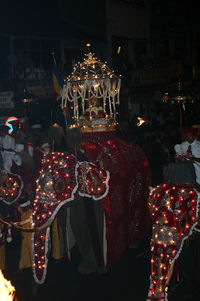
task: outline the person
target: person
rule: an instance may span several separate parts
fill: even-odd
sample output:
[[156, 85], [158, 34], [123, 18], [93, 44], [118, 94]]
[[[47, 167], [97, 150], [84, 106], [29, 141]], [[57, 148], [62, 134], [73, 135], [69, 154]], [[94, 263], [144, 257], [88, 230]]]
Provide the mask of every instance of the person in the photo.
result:
[[[21, 249], [19, 265], [19, 269], [21, 270], [27, 268], [31, 268], [32, 266], [32, 259], [33, 261], [32, 254], [32, 233], [28, 232], [23, 232], [22, 230], [22, 238]], [[32, 223], [31, 219], [32, 211], [31, 204], [30, 200], [21, 199], [20, 202], [19, 206], [17, 206], [17, 209], [20, 214], [21, 218], [20, 225], [24, 228], [30, 228], [32, 227]]]
[[195, 169], [196, 179], [196, 181], [199, 185], [200, 183], [200, 141], [197, 140], [197, 131], [195, 128], [191, 127], [190, 128], [186, 128], [184, 129], [184, 133], [185, 141], [184, 141], [180, 144], [176, 144], [174, 147], [174, 149], [177, 155], [182, 155], [187, 154], [188, 156], [187, 160], [188, 162], [192, 162]]
[[49, 138], [47, 133], [43, 128], [41, 124], [35, 124], [30, 128], [32, 128], [32, 132], [34, 139], [33, 148], [33, 156], [32, 156], [34, 164], [33, 176], [33, 180], [32, 182], [33, 186], [33, 190], [35, 193], [36, 185], [36, 181], [39, 176], [39, 172], [41, 168], [42, 164], [43, 155], [49, 152], [50, 152], [50, 147]]
[[67, 150], [67, 146], [65, 137], [65, 133], [63, 127], [56, 123], [55, 123], [49, 127], [48, 132], [48, 136], [51, 148], [51, 151], [59, 152], [63, 152]]
[[16, 151], [17, 149], [16, 148], [15, 139], [11, 136], [8, 133], [9, 126], [1, 125], [0, 128], [0, 144], [1, 154], [3, 162], [3, 169], [4, 169], [9, 172], [11, 171], [11, 168], [13, 164], [13, 160], [15, 162], [17, 166], [20, 166], [21, 164], [21, 158], [17, 155]]
[[[5, 270], [6, 266], [5, 251], [5, 238], [4, 227], [1, 223], [0, 225], [0, 270]], [[0, 216], [2, 217], [1, 214]]]
[[146, 135], [143, 146], [142, 147], [147, 158], [151, 168], [152, 182], [153, 187], [157, 186], [158, 185], [163, 182], [163, 175], [164, 167], [167, 163], [168, 158], [166, 153], [161, 142], [160, 141], [156, 139], [156, 134], [151, 133], [153, 134], [147, 135]]
[[9, 122], [12, 126], [13, 130], [11, 133], [11, 136], [15, 139], [15, 143], [18, 144], [24, 144], [26, 140], [26, 136], [21, 127], [21, 123], [20, 123], [19, 119], [15, 119]]
[[106, 116], [106, 114], [103, 108], [100, 104], [100, 103], [99, 99], [93, 96], [89, 100], [89, 107], [88, 107], [80, 118], [81, 119], [90, 120], [98, 118], [105, 118]]

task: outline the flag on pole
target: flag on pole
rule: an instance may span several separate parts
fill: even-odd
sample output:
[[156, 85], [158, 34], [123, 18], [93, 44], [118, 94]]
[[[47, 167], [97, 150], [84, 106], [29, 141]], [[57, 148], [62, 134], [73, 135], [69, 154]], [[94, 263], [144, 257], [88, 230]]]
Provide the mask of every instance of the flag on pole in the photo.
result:
[[55, 97], [57, 101], [60, 97], [62, 92], [63, 86], [63, 82], [62, 80], [59, 72], [57, 66], [55, 59], [54, 57], [53, 62], [53, 68], [52, 73], [54, 89]]

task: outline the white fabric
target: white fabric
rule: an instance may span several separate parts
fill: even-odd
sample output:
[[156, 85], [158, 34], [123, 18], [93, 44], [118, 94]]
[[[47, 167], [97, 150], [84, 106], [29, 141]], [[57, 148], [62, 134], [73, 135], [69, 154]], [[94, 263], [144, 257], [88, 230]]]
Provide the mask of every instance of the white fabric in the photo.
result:
[[34, 124], [34, 126], [33, 124], [31, 128], [34, 129], [40, 129], [42, 127], [41, 124]]
[[[16, 151], [16, 147], [15, 140], [12, 136], [8, 135], [4, 136], [6, 137], [1, 137], [1, 145], [3, 146], [4, 150], [1, 152], [3, 161], [3, 166], [6, 171], [11, 172], [12, 162], [13, 161], [19, 166], [22, 164], [21, 159], [14, 151]], [[22, 147], [17, 145], [17, 149], [22, 149], [20, 148]], [[9, 152], [8, 150], [9, 148]]]
[[15, 151], [17, 152], [21, 152], [24, 151], [24, 145], [23, 144], [19, 144], [17, 143], [15, 147]]
[[[184, 141], [183, 143], [175, 145], [174, 148], [177, 154], [183, 154], [187, 152], [189, 146], [191, 145], [191, 151], [193, 156], [197, 158], [200, 158], [200, 142], [196, 140], [194, 140], [191, 144], [187, 141]], [[199, 185], [200, 183], [200, 163], [198, 162], [194, 162], [196, 163], [193, 163], [195, 169], [196, 177], [196, 181]]]
[[43, 152], [47, 153], [50, 152], [50, 147], [49, 143], [45, 143], [41, 145], [40, 148]]
[[33, 145], [28, 145], [27, 148], [28, 150], [28, 154], [32, 157], [33, 157], [34, 149]]

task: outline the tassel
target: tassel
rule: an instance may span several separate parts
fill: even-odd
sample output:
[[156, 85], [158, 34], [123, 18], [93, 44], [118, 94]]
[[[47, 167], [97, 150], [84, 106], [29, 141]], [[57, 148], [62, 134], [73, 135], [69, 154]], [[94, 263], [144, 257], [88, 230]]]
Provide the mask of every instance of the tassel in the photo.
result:
[[7, 238], [6, 239], [9, 244], [12, 240], [11, 227], [10, 223], [9, 225], [8, 223], [7, 230]]

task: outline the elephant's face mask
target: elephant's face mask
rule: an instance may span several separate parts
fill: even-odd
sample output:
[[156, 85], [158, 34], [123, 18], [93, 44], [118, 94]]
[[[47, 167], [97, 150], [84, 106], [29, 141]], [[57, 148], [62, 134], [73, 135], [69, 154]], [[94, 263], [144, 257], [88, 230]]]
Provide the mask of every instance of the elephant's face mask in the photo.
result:
[[[51, 153], [44, 156], [40, 175], [37, 181], [36, 198], [34, 203], [33, 220], [33, 226], [37, 228], [43, 226], [49, 221], [53, 221], [59, 209], [65, 204], [71, 202], [75, 199], [77, 199], [77, 195], [91, 198], [95, 201], [104, 198], [108, 192], [109, 172], [98, 168], [94, 164], [87, 162], [78, 162], [73, 155], [60, 153]], [[47, 256], [49, 235], [50, 227], [46, 228], [39, 232], [33, 233], [33, 274], [36, 282], [43, 283], [45, 279], [48, 260]]]
[[191, 184], [187, 183], [167, 183], [158, 186], [150, 191], [148, 204], [152, 215], [153, 225], [153, 230], [151, 243], [152, 251], [152, 258], [151, 262], [152, 266], [151, 275], [151, 286], [149, 295], [155, 298], [163, 298], [166, 286], [167, 285], [173, 270], [173, 266], [175, 259], [177, 259], [181, 251], [184, 242], [192, 233], [197, 223], [197, 214], [198, 194]]

